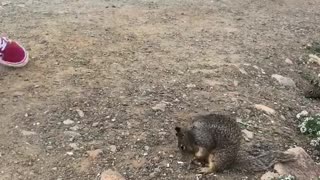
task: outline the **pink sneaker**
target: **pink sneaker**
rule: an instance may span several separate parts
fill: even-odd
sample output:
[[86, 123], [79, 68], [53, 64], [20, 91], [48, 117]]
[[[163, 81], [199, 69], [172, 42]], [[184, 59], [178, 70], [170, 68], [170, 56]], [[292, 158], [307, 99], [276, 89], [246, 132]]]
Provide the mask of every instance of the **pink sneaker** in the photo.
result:
[[25, 66], [28, 62], [28, 54], [26, 50], [17, 42], [4, 37], [0, 37], [0, 64], [7, 66], [14, 67], [21, 67]]

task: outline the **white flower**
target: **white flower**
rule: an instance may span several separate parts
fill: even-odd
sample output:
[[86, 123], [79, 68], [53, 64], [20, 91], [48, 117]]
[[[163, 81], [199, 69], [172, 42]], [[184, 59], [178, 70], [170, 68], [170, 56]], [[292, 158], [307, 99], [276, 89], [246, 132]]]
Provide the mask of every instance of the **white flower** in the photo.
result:
[[314, 119], [313, 117], [312, 117], [308, 117], [304, 119], [304, 122], [308, 123], [307, 122]]
[[319, 141], [317, 140], [311, 140], [310, 145], [315, 147], [319, 145]]
[[313, 131], [313, 129], [309, 128], [308, 131], [311, 135]]
[[319, 131], [315, 134], [318, 136], [320, 136], [320, 131]]
[[300, 127], [305, 127], [306, 126], [306, 122], [302, 122], [299, 126]]
[[319, 120], [315, 123], [318, 125], [320, 125], [320, 120]]
[[305, 127], [300, 127], [300, 131], [303, 133], [305, 133], [307, 130], [307, 128]]

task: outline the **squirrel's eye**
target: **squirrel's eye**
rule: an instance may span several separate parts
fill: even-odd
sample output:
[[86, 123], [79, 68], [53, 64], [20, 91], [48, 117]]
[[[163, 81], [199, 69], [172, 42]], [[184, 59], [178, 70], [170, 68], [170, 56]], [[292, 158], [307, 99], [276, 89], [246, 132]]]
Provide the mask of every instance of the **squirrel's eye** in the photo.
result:
[[180, 146], [181, 150], [185, 150], [185, 146], [183, 145]]

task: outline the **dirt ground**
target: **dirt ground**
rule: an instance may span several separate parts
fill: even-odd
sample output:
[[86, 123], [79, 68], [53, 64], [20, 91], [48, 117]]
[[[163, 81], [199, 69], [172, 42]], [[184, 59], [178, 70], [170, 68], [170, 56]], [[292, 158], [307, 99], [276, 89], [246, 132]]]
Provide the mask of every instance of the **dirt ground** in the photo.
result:
[[[250, 175], [228, 172], [199, 177], [194, 169], [188, 170], [185, 164], [178, 163], [183, 159], [178, 151], [174, 134], [175, 125], [187, 122], [189, 114], [211, 111], [232, 114], [247, 124], [245, 128], [254, 133], [254, 137], [246, 145], [260, 144], [261, 149], [274, 148], [283, 150], [296, 145], [309, 149], [309, 141], [298, 132], [295, 115], [303, 110], [314, 112], [319, 111], [319, 102], [304, 98], [302, 92], [307, 84], [300, 76], [301, 58], [305, 53], [304, 45], [320, 39], [320, 0], [314, 0], [173, 0], [20, 0], [8, 1], [0, 0], [0, 23], [1, 31], [18, 40], [26, 47], [30, 54], [30, 62], [26, 68], [16, 69], [0, 67], [0, 180], [96, 180], [103, 171], [110, 168], [119, 172], [127, 179], [258, 179], [261, 174]], [[282, 87], [271, 78], [271, 74], [279, 74], [293, 79], [297, 83], [297, 87]], [[277, 113], [273, 115], [268, 115], [254, 108], [254, 104], [262, 104], [274, 109]], [[88, 151], [98, 149], [104, 151], [93, 160], [88, 157]], [[317, 162], [317, 151], [309, 151]], [[292, 59], [293, 64], [285, 63], [286, 58]], [[161, 110], [151, 109], [157, 105]]]

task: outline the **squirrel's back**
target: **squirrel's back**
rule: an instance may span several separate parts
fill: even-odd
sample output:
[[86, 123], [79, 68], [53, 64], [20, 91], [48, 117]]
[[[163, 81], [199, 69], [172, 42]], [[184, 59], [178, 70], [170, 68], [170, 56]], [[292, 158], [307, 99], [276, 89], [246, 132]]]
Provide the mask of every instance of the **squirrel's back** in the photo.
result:
[[199, 145], [207, 148], [208, 150], [217, 148], [222, 149], [227, 147], [229, 148], [231, 147], [236, 149], [234, 150], [239, 150], [242, 135], [241, 130], [236, 121], [228, 116], [217, 114], [207, 114], [196, 117], [190, 128], [190, 131], [195, 139], [195, 141]]

